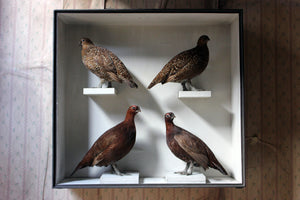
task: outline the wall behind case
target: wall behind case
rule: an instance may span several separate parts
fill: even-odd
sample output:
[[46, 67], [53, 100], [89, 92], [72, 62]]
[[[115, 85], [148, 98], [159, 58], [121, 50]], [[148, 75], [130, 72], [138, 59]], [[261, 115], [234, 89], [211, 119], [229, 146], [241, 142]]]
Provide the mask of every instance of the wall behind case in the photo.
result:
[[[0, 144], [0, 193], [3, 199], [46, 199], [159, 199], [256, 199], [300, 199], [299, 176], [300, 149], [299, 104], [300, 100], [299, 91], [300, 80], [299, 76], [300, 42], [298, 36], [300, 32], [298, 22], [300, 5], [298, 0], [280, 1], [228, 0], [224, 8], [244, 8], [245, 56], [246, 94], [245, 98], [246, 114], [246, 140], [247, 186], [243, 189], [225, 188], [155, 189], [91, 189], [57, 190], [51, 189], [51, 124], [52, 56], [52, 23], [53, 9], [67, 8], [98, 8], [102, 1], [80, 1], [76, 0], [34, 1], [1, 1], [0, 11], [1, 27], [0, 31], [1, 39], [1, 54], [0, 58], [1, 66], [1, 99]], [[167, 1], [135, 1], [107, 0], [106, 8], [155, 8]], [[204, 3], [200, 1], [169, 0], [166, 8], [203, 8]]]

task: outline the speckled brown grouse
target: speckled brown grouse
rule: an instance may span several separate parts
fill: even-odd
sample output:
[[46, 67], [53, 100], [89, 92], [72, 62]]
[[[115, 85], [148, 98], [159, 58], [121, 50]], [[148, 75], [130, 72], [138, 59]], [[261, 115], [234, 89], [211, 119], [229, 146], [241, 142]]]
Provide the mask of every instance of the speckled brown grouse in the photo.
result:
[[129, 153], [135, 143], [136, 135], [136, 130], [134, 120], [135, 115], [140, 111], [139, 106], [132, 105], [128, 108], [125, 120], [112, 128], [108, 130], [102, 135], [101, 135], [89, 150], [81, 161], [72, 173], [71, 176], [79, 169], [86, 167], [99, 166], [106, 166], [111, 165], [116, 174], [122, 175], [116, 166], [115, 163]]
[[206, 43], [210, 40], [208, 36], [202, 35], [197, 42], [197, 46], [191, 49], [182, 52], [171, 59], [163, 68], [157, 75], [149, 85], [148, 89], [152, 88], [155, 84], [161, 83], [163, 84], [169, 82], [179, 82], [183, 85], [183, 90], [188, 90], [186, 83], [191, 84], [191, 79], [200, 74], [204, 71], [207, 66], [209, 59], [209, 51]]
[[97, 46], [95, 46], [91, 40], [87, 38], [82, 38], [80, 41], [82, 60], [83, 64], [93, 73], [98, 76], [101, 80], [99, 86], [99, 87], [103, 87], [103, 84], [106, 80], [108, 83], [108, 87], [112, 87], [111, 82], [116, 82], [120, 83], [124, 82], [128, 84], [132, 88], [138, 88], [137, 84], [133, 80], [133, 79], [125, 66], [121, 60], [117, 56], [107, 49]]
[[165, 114], [166, 132], [167, 145], [173, 154], [180, 159], [187, 163], [185, 170], [182, 172], [176, 172], [181, 174], [188, 175], [192, 174], [194, 165], [203, 167], [206, 171], [209, 167], [219, 170], [222, 174], [227, 175], [226, 169], [224, 169], [208, 146], [200, 139], [191, 133], [173, 124], [173, 120], [176, 116], [171, 112]]

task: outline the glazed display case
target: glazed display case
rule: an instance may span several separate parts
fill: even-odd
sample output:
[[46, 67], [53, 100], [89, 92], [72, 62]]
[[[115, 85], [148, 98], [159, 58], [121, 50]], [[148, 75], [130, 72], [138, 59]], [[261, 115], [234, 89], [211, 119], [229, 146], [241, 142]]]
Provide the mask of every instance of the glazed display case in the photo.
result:
[[[241, 187], [245, 186], [244, 139], [243, 62], [243, 41], [242, 10], [56, 10], [54, 24], [54, 88], [53, 111], [53, 187], [58, 188], [122, 187]], [[89, 167], [79, 170], [72, 177], [70, 174], [88, 150], [101, 134], [124, 119], [127, 110], [130, 105], [139, 105], [142, 111], [135, 117], [136, 133], [136, 142], [131, 152], [117, 163], [121, 171], [137, 173], [139, 177], [120, 177], [110, 176], [111, 167]], [[184, 169], [185, 163], [173, 155], [166, 143], [166, 129], [163, 115], [168, 112], [173, 112], [176, 116], [174, 123], [198, 136], [208, 145], [229, 175], [225, 176], [215, 169], [209, 169], [205, 171], [201, 168], [195, 168], [195, 173], [203, 175], [204, 179], [194, 179], [189, 176], [173, 177], [174, 172]], [[181, 52], [195, 46], [199, 37], [204, 34], [209, 36], [210, 40], [208, 44], [210, 59], [206, 70], [200, 75], [192, 79], [193, 84], [204, 91], [183, 91], [179, 83], [158, 84], [149, 90], [147, 86], [161, 69], [172, 57]], [[90, 38], [95, 44], [109, 49], [117, 55], [123, 62], [139, 87], [135, 89], [119, 83], [113, 83], [113, 88], [104, 89], [95, 87], [99, 84], [99, 78], [86, 69], [81, 60], [79, 42], [82, 37]], [[104, 173], [109, 182], [101, 182], [100, 178]]]

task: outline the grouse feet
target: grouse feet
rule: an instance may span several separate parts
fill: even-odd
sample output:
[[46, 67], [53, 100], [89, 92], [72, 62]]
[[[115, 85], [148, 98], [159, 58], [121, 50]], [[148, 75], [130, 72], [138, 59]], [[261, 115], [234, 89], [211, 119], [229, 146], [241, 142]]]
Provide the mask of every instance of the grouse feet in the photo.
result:
[[112, 87], [112, 83], [108, 81], [106, 81], [103, 79], [101, 79], [98, 86], [100, 88], [111, 88]]
[[183, 81], [181, 84], [183, 88], [183, 91], [203, 91], [203, 89], [200, 89], [193, 86], [190, 80], [186, 81]]
[[191, 175], [193, 171], [193, 163], [189, 162], [188, 164], [187, 162], [185, 169], [182, 171], [175, 172], [175, 174], [187, 175]]
[[117, 175], [122, 176], [127, 174], [125, 173], [121, 173], [119, 169], [117, 168], [116, 164], [112, 164], [111, 167], [112, 165], [113, 170]]

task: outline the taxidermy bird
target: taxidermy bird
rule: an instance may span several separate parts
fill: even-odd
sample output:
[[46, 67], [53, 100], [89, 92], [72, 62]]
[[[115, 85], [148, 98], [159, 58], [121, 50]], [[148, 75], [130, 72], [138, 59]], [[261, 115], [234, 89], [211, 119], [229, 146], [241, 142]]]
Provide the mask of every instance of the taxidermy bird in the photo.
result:
[[166, 136], [167, 144], [172, 153], [177, 157], [187, 163], [184, 171], [180, 172], [175, 172], [185, 175], [191, 175], [193, 171], [193, 166], [200, 166], [204, 168], [204, 171], [210, 167], [219, 170], [222, 174], [227, 175], [226, 169], [224, 169], [208, 146], [200, 139], [191, 133], [173, 124], [173, 120], [175, 117], [174, 113], [170, 112], [165, 114], [166, 132]]
[[197, 46], [191, 49], [182, 52], [177, 55], [170, 60], [156, 76], [150, 84], [149, 83], [148, 89], [152, 88], [155, 85], [159, 83], [163, 84], [169, 82], [180, 82], [182, 85], [184, 91], [189, 90], [186, 84], [188, 83], [191, 88], [195, 89], [191, 84], [191, 79], [200, 74], [204, 71], [208, 64], [209, 58], [209, 50], [206, 43], [210, 40], [208, 36], [203, 35], [198, 39]]
[[102, 135], [101, 135], [89, 150], [75, 169], [72, 173], [71, 176], [79, 169], [86, 167], [99, 166], [106, 166], [111, 165], [114, 171], [118, 175], [123, 175], [118, 169], [115, 163], [129, 153], [135, 143], [136, 135], [136, 130], [134, 120], [136, 114], [141, 111], [139, 106], [133, 105], [128, 108], [126, 116], [124, 121], [115, 126], [108, 130]]
[[104, 83], [107, 82], [109, 87], [112, 87], [111, 82], [126, 83], [132, 88], [138, 88], [137, 84], [133, 80], [133, 79], [125, 66], [121, 60], [117, 56], [107, 49], [97, 46], [95, 46], [91, 40], [87, 38], [82, 38], [80, 41], [82, 60], [83, 64], [93, 73], [99, 77], [101, 81], [100, 82], [99, 87], [104, 87]]

